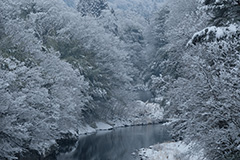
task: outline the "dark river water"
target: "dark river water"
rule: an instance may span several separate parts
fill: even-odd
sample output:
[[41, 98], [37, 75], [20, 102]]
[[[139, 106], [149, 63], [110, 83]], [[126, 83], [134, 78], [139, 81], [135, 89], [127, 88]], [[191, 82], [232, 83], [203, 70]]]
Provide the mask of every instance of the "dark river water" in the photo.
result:
[[166, 126], [159, 124], [154, 125], [136, 126], [122, 128], [118, 128], [111, 131], [100, 131], [95, 134], [83, 136], [79, 139], [77, 146], [74, 150], [68, 153], [62, 153], [58, 156], [58, 160], [133, 160], [136, 158], [133, 153], [138, 149], [152, 145], [158, 143], [160, 143], [171, 140]]

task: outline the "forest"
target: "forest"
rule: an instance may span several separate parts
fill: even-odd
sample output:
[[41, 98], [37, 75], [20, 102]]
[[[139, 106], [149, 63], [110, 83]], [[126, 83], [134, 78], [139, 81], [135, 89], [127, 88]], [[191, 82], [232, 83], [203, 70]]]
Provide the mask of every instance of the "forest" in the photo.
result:
[[57, 148], [59, 139], [76, 139], [79, 135], [88, 132], [89, 127], [96, 128], [96, 122], [105, 122], [113, 126], [118, 123], [132, 125], [140, 124], [157, 123], [163, 120], [171, 121], [170, 126], [172, 141], [192, 144], [191, 153], [202, 149], [204, 160], [240, 160], [240, 0], [50, 0], [0, 0], [0, 159], [7, 160], [19, 159], [24, 153], [37, 152], [43, 159], [52, 149]]

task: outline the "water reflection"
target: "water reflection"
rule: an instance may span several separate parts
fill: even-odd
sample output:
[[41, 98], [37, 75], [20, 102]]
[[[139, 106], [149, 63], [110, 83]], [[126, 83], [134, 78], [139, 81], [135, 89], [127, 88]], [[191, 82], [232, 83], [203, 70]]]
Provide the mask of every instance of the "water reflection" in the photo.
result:
[[168, 134], [166, 126], [160, 125], [148, 125], [146, 126], [136, 126], [116, 129], [112, 131], [107, 131], [99, 132], [93, 135], [83, 136], [79, 139], [78, 144], [75, 150], [70, 153], [62, 154], [58, 157], [58, 160], [133, 160], [134, 156], [132, 154], [135, 150], [155, 144], [170, 140], [169, 134]]

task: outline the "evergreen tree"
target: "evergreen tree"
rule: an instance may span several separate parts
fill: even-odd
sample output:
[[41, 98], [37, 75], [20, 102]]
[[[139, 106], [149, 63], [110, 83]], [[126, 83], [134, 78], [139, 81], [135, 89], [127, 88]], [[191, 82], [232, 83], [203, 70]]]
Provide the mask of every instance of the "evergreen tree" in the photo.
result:
[[210, 23], [216, 26], [221, 26], [228, 25], [232, 23], [239, 22], [240, 18], [239, 16], [240, 8], [239, 1], [237, 0], [203, 0], [202, 2], [204, 5], [203, 9], [204, 8], [212, 18], [211, 20], [212, 22]]

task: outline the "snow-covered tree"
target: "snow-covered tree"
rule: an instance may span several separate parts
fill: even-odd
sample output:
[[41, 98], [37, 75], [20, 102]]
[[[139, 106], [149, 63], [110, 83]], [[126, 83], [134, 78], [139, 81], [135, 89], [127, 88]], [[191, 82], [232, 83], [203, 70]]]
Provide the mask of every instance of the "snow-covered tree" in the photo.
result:
[[106, 0], [80, 0], [77, 7], [78, 11], [83, 15], [81, 16], [85, 16], [89, 15], [87, 16], [99, 17], [101, 15], [102, 11], [109, 8], [107, 4]]
[[240, 20], [238, 15], [240, 10], [239, 7], [239, 0], [202, 0], [200, 1], [203, 5], [204, 3], [203, 9], [207, 11], [208, 14], [212, 17], [214, 17], [210, 20], [212, 21], [211, 23], [216, 26], [222, 26], [230, 24], [234, 22], [238, 22]]
[[166, 44], [160, 47], [156, 53], [157, 61], [152, 62], [151, 69], [152, 74], [149, 84], [155, 96], [155, 101], [160, 103], [166, 106], [166, 115], [179, 119], [173, 125], [173, 138], [188, 141], [197, 141], [201, 148], [205, 148], [205, 155], [210, 159], [239, 159], [239, 129], [240, 129], [238, 112], [240, 103], [239, 98], [239, 66], [239, 5], [234, 1], [201, 1], [202, 6], [195, 1], [178, 1], [179, 3], [172, 1], [167, 1], [163, 11], [167, 10], [165, 18], [160, 24], [165, 27], [164, 32], [158, 32], [166, 37]]
[[1, 158], [6, 157], [10, 159], [20, 152], [27, 152], [28, 150], [35, 150], [42, 154], [48, 146], [57, 142], [53, 141], [61, 138], [69, 133], [76, 134], [85, 122], [92, 122], [97, 118], [101, 119], [106, 118], [114, 118], [117, 116], [126, 116], [128, 112], [127, 106], [131, 106], [132, 102], [137, 97], [134, 90], [135, 86], [134, 81], [139, 74], [136, 57], [141, 57], [139, 53], [145, 44], [143, 41], [143, 26], [146, 21], [140, 16], [136, 19], [129, 13], [128, 17], [116, 16], [114, 10], [110, 10], [105, 1], [79, 1], [78, 10], [68, 7], [64, 1], [55, 0], [51, 1], [41, 0], [36, 1], [32, 0], [20, 0], [16, 2], [7, 0], [0, 2], [1, 6], [0, 23], [0, 96], [0, 125], [1, 149], [0, 154]]

